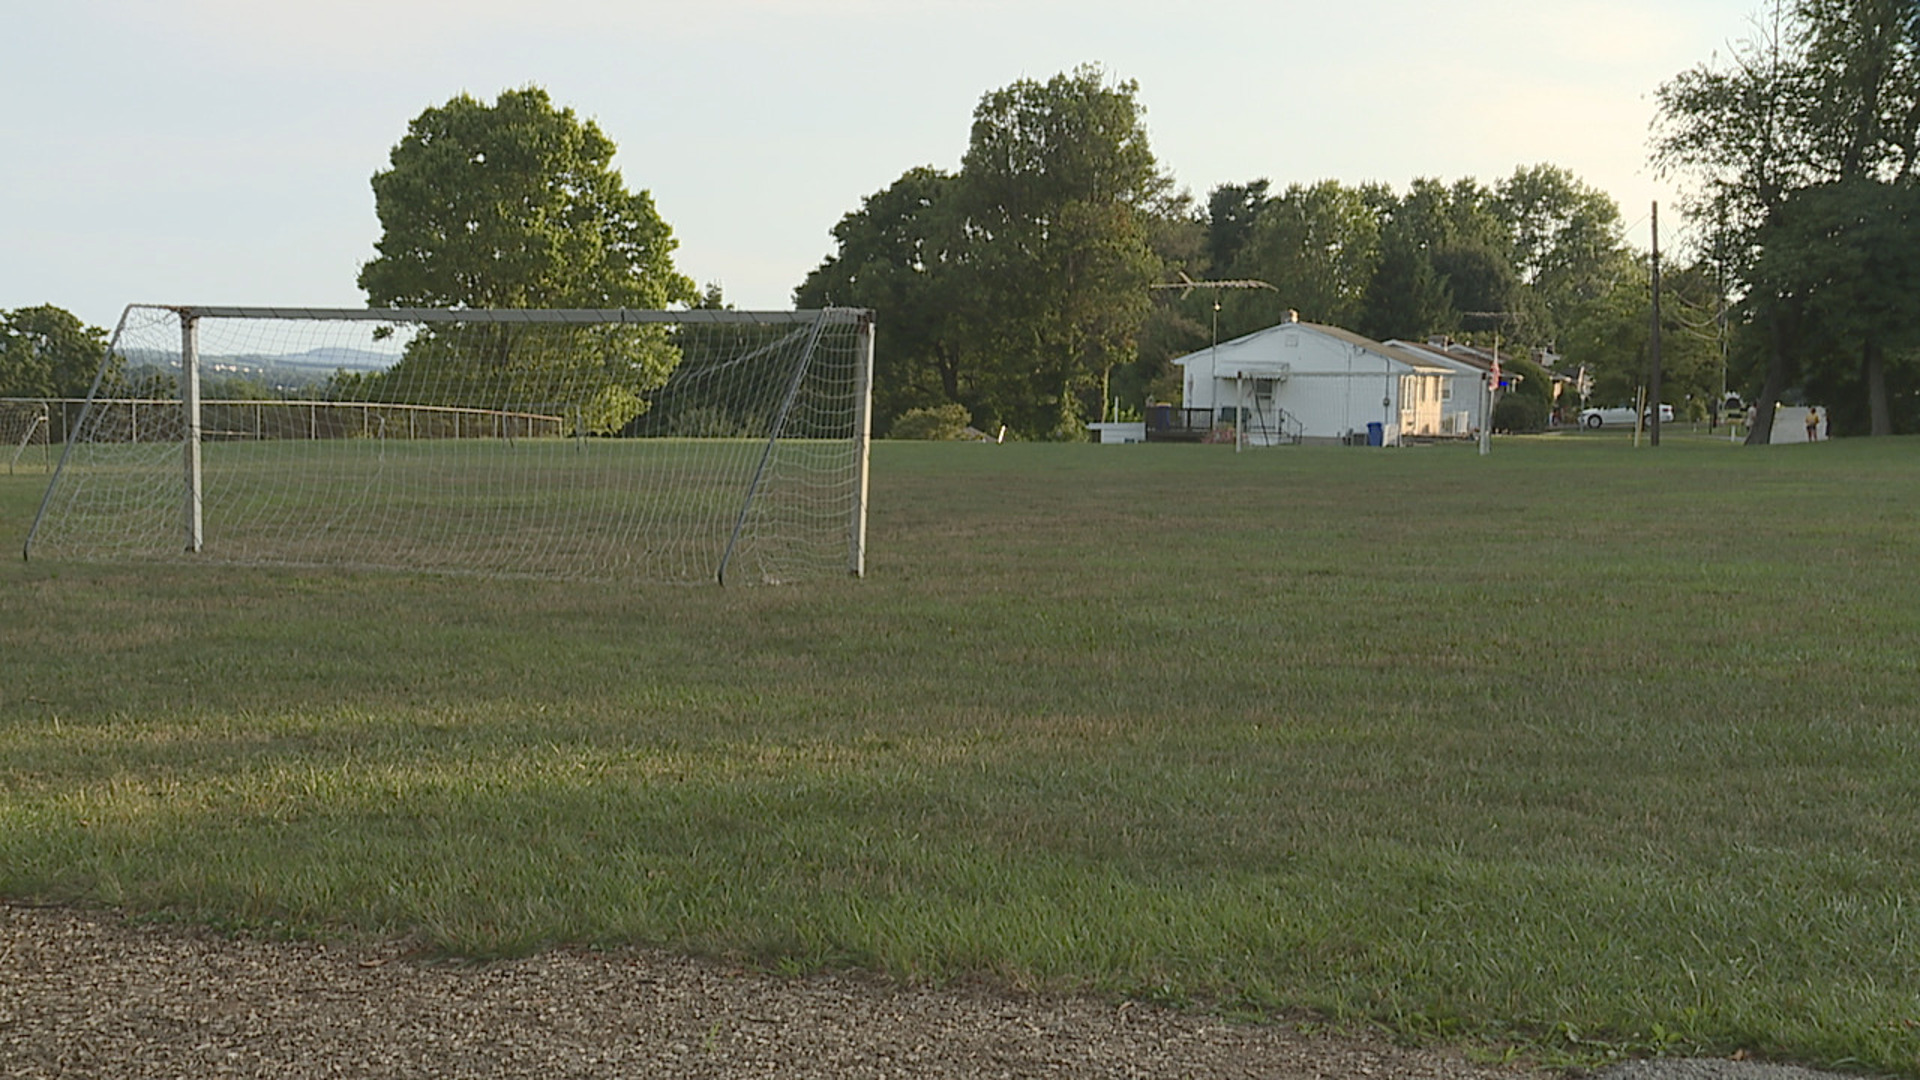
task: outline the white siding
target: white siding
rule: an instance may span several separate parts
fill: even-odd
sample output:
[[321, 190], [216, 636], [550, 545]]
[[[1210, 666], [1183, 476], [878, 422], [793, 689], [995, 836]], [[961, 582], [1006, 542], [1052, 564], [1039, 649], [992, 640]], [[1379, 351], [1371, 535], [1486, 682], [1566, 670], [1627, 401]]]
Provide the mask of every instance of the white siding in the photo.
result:
[[1214, 410], [1259, 406], [1255, 379], [1273, 379], [1271, 407], [1254, 414], [1248, 426], [1249, 434], [1278, 428], [1275, 413], [1282, 409], [1309, 441], [1341, 440], [1351, 433], [1365, 433], [1370, 422], [1383, 424], [1387, 442], [1397, 442], [1401, 435], [1439, 434], [1441, 423], [1441, 390], [1451, 373], [1422, 359], [1402, 359], [1388, 354], [1378, 343], [1362, 343], [1305, 323], [1284, 323], [1174, 360], [1185, 368], [1186, 407]]

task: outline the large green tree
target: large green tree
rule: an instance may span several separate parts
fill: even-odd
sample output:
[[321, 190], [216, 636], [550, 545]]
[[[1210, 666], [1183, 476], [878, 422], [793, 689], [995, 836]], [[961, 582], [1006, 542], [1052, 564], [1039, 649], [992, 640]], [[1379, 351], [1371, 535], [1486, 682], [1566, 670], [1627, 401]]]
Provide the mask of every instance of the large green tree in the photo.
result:
[[1393, 199], [1384, 209], [1394, 224], [1424, 250], [1438, 251], [1462, 245], [1491, 247], [1504, 250], [1512, 244], [1504, 225], [1492, 208], [1493, 193], [1474, 178], [1466, 177], [1447, 185], [1436, 178], [1415, 178], [1405, 193]]
[[1505, 254], [1511, 245], [1501, 222], [1490, 210], [1491, 192], [1470, 177], [1448, 185], [1431, 178], [1416, 178], [1404, 194], [1375, 199], [1381, 221], [1378, 265], [1363, 294], [1355, 325], [1373, 337], [1418, 338], [1433, 335], [1450, 335], [1507, 323], [1508, 317], [1462, 316], [1462, 312], [1506, 311], [1522, 287]]
[[1390, 220], [1383, 230], [1378, 264], [1362, 295], [1356, 329], [1377, 340], [1402, 339], [1419, 340], [1453, 323], [1452, 292], [1446, 279], [1435, 266], [1433, 254]]
[[960, 403], [970, 410], [982, 404], [981, 373], [965, 328], [976, 312], [966, 271], [967, 233], [956, 195], [958, 176], [930, 167], [916, 167], [865, 200], [832, 229], [837, 248], [794, 292], [797, 307], [854, 306], [875, 309], [885, 317], [885, 347], [876, 351], [873, 395], [876, 427], [883, 431], [908, 410]]
[[[1140, 329], [1136, 361], [1114, 372], [1107, 404], [1129, 409], [1151, 402], [1178, 399], [1184, 374], [1169, 361], [1207, 344], [1210, 333], [1210, 305], [1213, 298], [1191, 290], [1184, 296], [1176, 289], [1155, 289], [1152, 309]], [[1208, 215], [1196, 209], [1190, 198], [1182, 195], [1157, 201], [1148, 220], [1151, 247], [1162, 265], [1161, 277], [1170, 283], [1183, 274], [1197, 281], [1210, 275]]]
[[[1915, 429], [1920, 422], [1920, 403], [1913, 398], [1916, 351], [1920, 346], [1920, 185], [1854, 180], [1806, 188], [1781, 203], [1762, 235], [1763, 247], [1750, 275], [1755, 292], [1799, 312], [1797, 343], [1806, 359], [1805, 380], [1810, 398], [1829, 402], [1830, 430], [1837, 434], [1866, 434]], [[1900, 394], [1890, 392], [1889, 375]]]
[[850, 304], [879, 308], [888, 330], [875, 372], [876, 423], [882, 428], [906, 411], [962, 403], [981, 426], [1005, 425], [1025, 438], [1074, 437], [1104, 406], [1115, 370], [1125, 367], [1128, 385], [1143, 384], [1138, 343], [1150, 317], [1149, 287], [1175, 250], [1184, 266], [1197, 261], [1202, 227], [1154, 164], [1133, 82], [1110, 80], [1101, 68], [1089, 66], [1043, 81], [1023, 80], [983, 96], [975, 111], [968, 147], [958, 174], [917, 167], [868, 198], [833, 229], [836, 250], [795, 290], [797, 304]]
[[1505, 252], [1494, 245], [1464, 241], [1434, 253], [1433, 263], [1447, 286], [1453, 306], [1452, 321], [1461, 331], [1491, 331], [1498, 328], [1509, 341], [1542, 341], [1540, 321], [1533, 316], [1529, 294]]
[[543, 88], [504, 91], [491, 106], [464, 94], [418, 115], [372, 183], [382, 233], [375, 258], [363, 266], [358, 281], [373, 306], [409, 306], [657, 308], [698, 296], [694, 284], [673, 268], [674, 238], [646, 191], [630, 192], [612, 162], [617, 147], [592, 120], [582, 120], [569, 108], [556, 109]]
[[1268, 192], [1271, 182], [1265, 177], [1246, 184], [1220, 184], [1209, 193], [1205, 235], [1205, 251], [1209, 272], [1222, 276], [1233, 268], [1251, 236], [1255, 225], [1269, 200]]
[[[88, 326], [68, 311], [52, 305], [41, 305], [0, 312], [0, 397], [86, 397], [106, 355], [107, 335], [103, 329]], [[108, 375], [117, 376], [121, 369], [118, 360]]]
[[[1804, 213], [1787, 209], [1798, 194], [1827, 184], [1902, 184], [1920, 174], [1920, 7], [1910, 0], [1780, 0], [1752, 36], [1738, 43], [1726, 63], [1699, 65], [1661, 86], [1653, 159], [1664, 171], [1688, 177], [1695, 186], [1688, 205], [1733, 287], [1745, 294], [1740, 328], [1747, 339], [1735, 351], [1766, 355], [1758, 396], [1761, 420], [1749, 439], [1769, 440], [1773, 404], [1795, 383], [1836, 385], [1836, 364], [1851, 367], [1852, 359], [1818, 347], [1819, 335], [1810, 332], [1809, 282], [1789, 282], [1784, 264], [1760, 275], [1759, 266], [1768, 244], [1805, 236], [1800, 226], [1783, 219]], [[1872, 434], [1890, 432], [1885, 365], [1869, 365], [1858, 385]], [[1819, 316], [1828, 326], [1836, 325], [1831, 309]]]
[[1349, 326], [1358, 322], [1368, 284], [1380, 259], [1381, 210], [1391, 193], [1377, 185], [1353, 186], [1327, 179], [1310, 185], [1295, 184], [1265, 202], [1233, 269], [1233, 276], [1262, 280], [1275, 287], [1273, 292], [1258, 290], [1229, 296], [1222, 313], [1222, 336], [1235, 336], [1277, 322], [1291, 309], [1310, 322]]
[[1135, 82], [1109, 80], [1102, 68], [1088, 65], [1041, 82], [1026, 79], [986, 95], [976, 109], [958, 191], [969, 235], [968, 276], [984, 317], [968, 327], [974, 350], [988, 359], [982, 400], [991, 415], [1026, 435], [1072, 438], [1105, 398], [1111, 369], [1134, 359], [1138, 334], [1149, 313], [1148, 287], [1159, 277], [1163, 263], [1154, 250], [1154, 218], [1163, 213], [1172, 183], [1159, 171], [1148, 142]]
[[[358, 280], [371, 305], [497, 308], [658, 308], [699, 299], [694, 283], [673, 267], [674, 238], [646, 191], [630, 192], [612, 162], [616, 147], [594, 122], [554, 106], [544, 89], [503, 91], [491, 106], [464, 94], [418, 115], [372, 183], [382, 233], [375, 257], [362, 267]], [[665, 333], [651, 328], [575, 331], [572, 347], [549, 348], [539, 360], [522, 344], [531, 333], [553, 338], [558, 331], [501, 325], [486, 328], [479, 355], [456, 351], [436, 332], [423, 334], [379, 387], [358, 383], [358, 391], [388, 393], [398, 386], [435, 385], [434, 396], [445, 403], [483, 406], [584, 397], [587, 424], [593, 431], [615, 431], [645, 410], [645, 395], [663, 382], [678, 358]]]
[[1522, 168], [1496, 184], [1489, 208], [1508, 240], [1508, 261], [1528, 292], [1528, 315], [1539, 322], [1532, 335], [1538, 342], [1554, 341], [1583, 308], [1600, 300], [1626, 273], [1633, 259], [1623, 239], [1623, 226], [1618, 207], [1610, 196], [1586, 185], [1564, 168], [1544, 164]]

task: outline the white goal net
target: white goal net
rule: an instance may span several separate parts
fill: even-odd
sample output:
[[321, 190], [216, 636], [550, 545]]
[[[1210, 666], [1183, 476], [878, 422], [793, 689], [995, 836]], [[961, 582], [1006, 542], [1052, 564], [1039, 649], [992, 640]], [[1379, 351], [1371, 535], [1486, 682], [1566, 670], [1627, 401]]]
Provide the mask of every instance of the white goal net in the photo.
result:
[[90, 398], [66, 441], [25, 548], [29, 558], [193, 560], [631, 581], [781, 582], [863, 571], [872, 323], [869, 312], [353, 310], [133, 306], [121, 317]]
[[44, 468], [50, 463], [50, 410], [47, 402], [33, 399], [0, 399], [0, 452], [6, 456], [9, 475], [24, 468]]

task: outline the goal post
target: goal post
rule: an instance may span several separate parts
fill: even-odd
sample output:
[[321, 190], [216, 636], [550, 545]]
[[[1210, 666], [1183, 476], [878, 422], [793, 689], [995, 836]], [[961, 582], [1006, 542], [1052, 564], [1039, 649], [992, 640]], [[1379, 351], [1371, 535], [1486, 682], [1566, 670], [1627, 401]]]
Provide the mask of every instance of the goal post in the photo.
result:
[[871, 311], [339, 309], [130, 305], [107, 348], [94, 389], [72, 427], [24, 547], [27, 557], [336, 566], [616, 581], [784, 582], [864, 571], [873, 327]]
[[185, 475], [184, 502], [185, 550], [193, 554], [203, 550], [203, 413], [200, 392], [200, 367], [198, 351], [198, 317], [184, 310], [180, 315], [181, 355], [179, 380], [182, 406], [182, 455]]

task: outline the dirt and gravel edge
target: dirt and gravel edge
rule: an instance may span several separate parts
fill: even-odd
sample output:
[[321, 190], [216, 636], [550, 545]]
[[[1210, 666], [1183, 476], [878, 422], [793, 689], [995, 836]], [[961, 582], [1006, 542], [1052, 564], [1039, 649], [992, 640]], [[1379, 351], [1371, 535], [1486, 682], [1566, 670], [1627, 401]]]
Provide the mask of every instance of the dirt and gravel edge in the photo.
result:
[[[645, 950], [598, 952], [558, 950], [515, 961], [479, 965], [438, 962], [409, 955], [400, 943], [275, 942], [130, 922], [112, 913], [0, 904], [0, 1077], [478, 1077], [482, 1076], [722, 1078], [1043, 1077], [1509, 1080], [1557, 1075], [1537, 1068], [1477, 1063], [1452, 1050], [1408, 1049], [1380, 1040], [1277, 1024], [1245, 1025], [1194, 1013], [1084, 997], [1017, 994], [986, 986], [927, 988], [847, 975], [791, 979]], [[1821, 1074], [1741, 1062], [1632, 1063], [1604, 1073], [1613, 1080], [1813, 1080]]]

